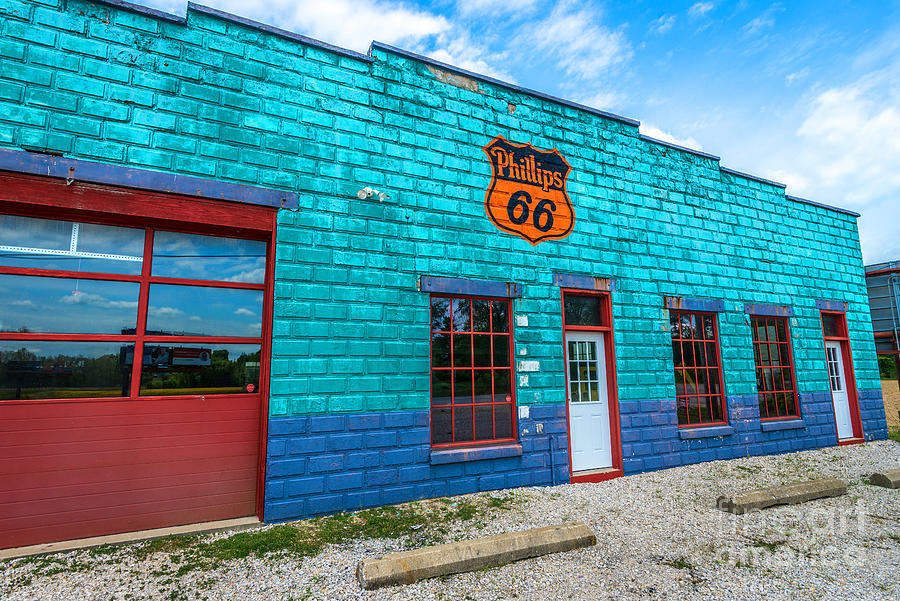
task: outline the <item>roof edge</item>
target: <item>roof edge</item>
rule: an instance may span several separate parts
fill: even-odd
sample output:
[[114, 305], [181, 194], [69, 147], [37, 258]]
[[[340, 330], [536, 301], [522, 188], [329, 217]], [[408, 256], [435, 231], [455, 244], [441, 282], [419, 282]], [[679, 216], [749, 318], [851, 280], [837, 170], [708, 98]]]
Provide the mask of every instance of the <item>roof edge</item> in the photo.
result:
[[793, 201], [818, 207], [849, 215], [855, 218], [859, 218], [861, 214], [850, 210], [806, 199], [786, 194], [786, 198]]
[[716, 161], [720, 161], [721, 157], [699, 150], [679, 145], [665, 141], [643, 134], [639, 134], [639, 138], [645, 141], [651, 142], [669, 148], [706, 158]]
[[0, 171], [28, 174], [88, 183], [112, 185], [130, 188], [265, 206], [276, 208], [296, 209], [298, 205], [298, 193], [232, 182], [228, 182], [127, 166], [110, 164], [0, 147]]
[[725, 167], [720, 166], [720, 171], [727, 174], [744, 178], [773, 186], [782, 189], [786, 189], [786, 184], [784, 184], [770, 180], [757, 176]]
[[370, 45], [369, 55], [375, 48], [437, 67], [457, 74], [538, 98], [630, 125], [637, 127], [641, 124], [636, 120], [549, 95], [488, 76], [463, 69], [431, 58], [376, 41]]
[[89, 0], [92, 2], [117, 8], [134, 13], [146, 15], [182, 25], [186, 24], [186, 17], [182, 16], [126, 1], [122, 0]]
[[317, 40], [307, 36], [279, 28], [257, 21], [238, 16], [224, 11], [188, 1], [187, 10], [224, 20], [268, 33], [290, 40], [369, 63], [373, 62], [373, 58], [368, 55]]
[[106, 5], [130, 12], [144, 15], [180, 25], [187, 25], [187, 15], [192, 12], [217, 18], [229, 22], [268, 33], [289, 40], [369, 63], [373, 62], [372, 57], [368, 55], [323, 42], [316, 39], [217, 9], [193, 2], [187, 2], [185, 16], [169, 13], [123, 0], [88, 0], [97, 4]]

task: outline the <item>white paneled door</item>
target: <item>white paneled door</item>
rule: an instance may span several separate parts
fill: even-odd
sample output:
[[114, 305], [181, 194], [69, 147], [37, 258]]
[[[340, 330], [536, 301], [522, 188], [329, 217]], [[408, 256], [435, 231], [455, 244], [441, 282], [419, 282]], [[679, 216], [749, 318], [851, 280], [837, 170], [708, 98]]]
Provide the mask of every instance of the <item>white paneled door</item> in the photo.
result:
[[843, 361], [841, 343], [829, 341], [826, 344], [826, 356], [829, 379], [833, 402], [839, 440], [853, 438], [853, 431], [850, 406]]

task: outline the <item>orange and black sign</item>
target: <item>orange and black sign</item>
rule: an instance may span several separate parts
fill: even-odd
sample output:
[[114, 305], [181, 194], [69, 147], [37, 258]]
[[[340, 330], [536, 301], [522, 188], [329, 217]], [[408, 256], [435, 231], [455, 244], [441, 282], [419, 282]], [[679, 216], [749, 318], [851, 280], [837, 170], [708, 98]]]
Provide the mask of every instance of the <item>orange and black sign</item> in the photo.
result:
[[485, 198], [485, 209], [488, 216], [498, 228], [520, 236], [534, 245], [545, 240], [565, 238], [571, 232], [574, 222], [574, 212], [566, 192], [566, 179], [571, 167], [557, 150], [541, 151], [528, 144], [519, 145], [511, 143], [501, 136], [497, 136], [483, 148], [490, 161], [492, 169], [492, 179]]

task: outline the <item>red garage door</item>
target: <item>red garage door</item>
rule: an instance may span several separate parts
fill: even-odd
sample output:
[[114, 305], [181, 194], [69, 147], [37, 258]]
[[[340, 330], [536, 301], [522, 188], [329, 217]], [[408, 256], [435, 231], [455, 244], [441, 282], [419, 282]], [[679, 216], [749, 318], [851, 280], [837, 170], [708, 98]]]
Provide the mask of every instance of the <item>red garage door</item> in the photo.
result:
[[57, 182], [0, 175], [0, 548], [259, 514], [270, 321], [273, 211], [260, 207]]

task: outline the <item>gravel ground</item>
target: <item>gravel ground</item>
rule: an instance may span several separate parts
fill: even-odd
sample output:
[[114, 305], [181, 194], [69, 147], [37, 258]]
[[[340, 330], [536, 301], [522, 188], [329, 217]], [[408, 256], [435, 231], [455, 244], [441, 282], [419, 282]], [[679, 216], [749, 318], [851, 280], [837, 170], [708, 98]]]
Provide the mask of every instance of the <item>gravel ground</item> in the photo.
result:
[[[605, 483], [519, 489], [509, 509], [494, 509], [469, 520], [447, 524], [446, 541], [578, 520], [586, 521], [598, 537], [596, 547], [533, 559], [488, 570], [373, 591], [361, 591], [354, 574], [358, 560], [405, 548], [409, 539], [358, 540], [342, 545], [329, 545], [316, 557], [265, 556], [234, 560], [213, 570], [172, 576], [173, 559], [162, 552], [140, 560], [130, 546], [100, 553], [87, 551], [56, 555], [50, 564], [19, 559], [0, 564], [0, 600], [51, 600], [204, 599], [215, 600], [364, 600], [627, 599], [900, 599], [900, 491], [869, 486], [863, 476], [877, 470], [900, 466], [900, 443], [884, 441], [864, 445], [706, 463], [616, 479]], [[714, 509], [716, 497], [735, 491], [822, 477], [841, 477], [849, 482], [848, 495], [736, 517]]]
[[900, 388], [895, 380], [881, 380], [887, 422], [890, 427], [900, 427]]

